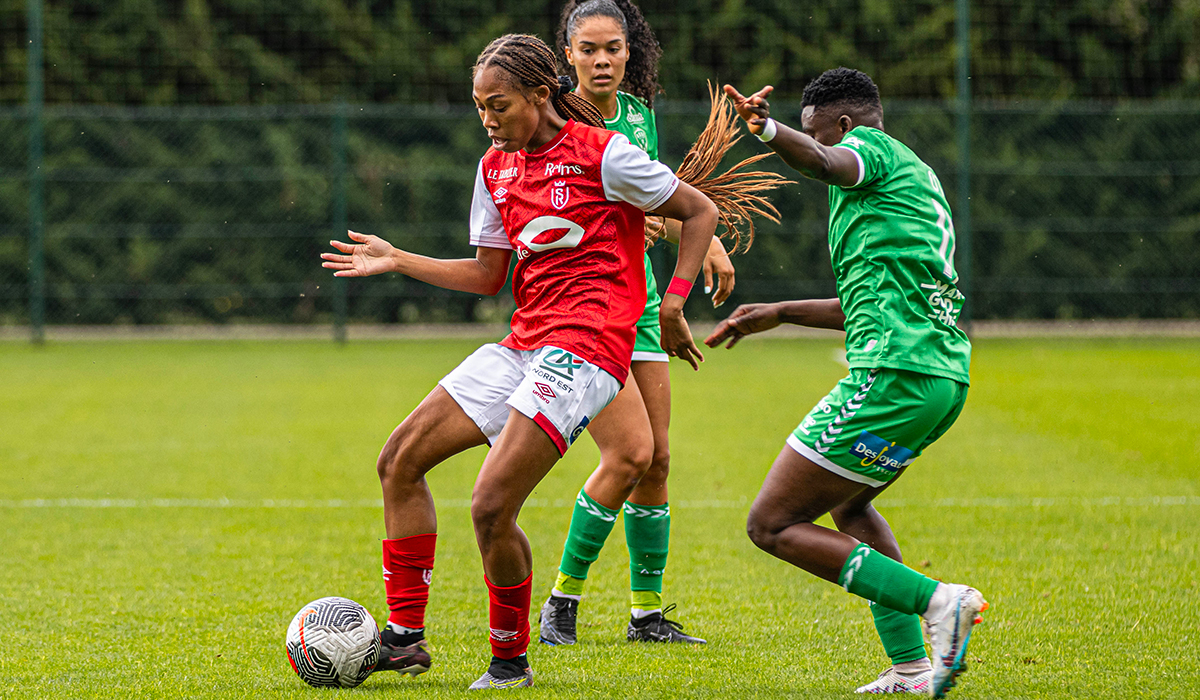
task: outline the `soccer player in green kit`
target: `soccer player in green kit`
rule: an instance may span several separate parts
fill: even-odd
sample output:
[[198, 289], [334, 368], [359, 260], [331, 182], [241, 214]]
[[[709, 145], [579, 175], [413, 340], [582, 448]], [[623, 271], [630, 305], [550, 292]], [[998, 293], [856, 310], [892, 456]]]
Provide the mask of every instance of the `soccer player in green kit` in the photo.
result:
[[[587, 428], [601, 451], [601, 462], [577, 496], [557, 580], [540, 614], [540, 640], [549, 645], [575, 644], [578, 607], [589, 571], [622, 511], [630, 560], [631, 618], [625, 633], [630, 641], [705, 643], [703, 639], [685, 634], [680, 625], [663, 616], [662, 586], [669, 545], [670, 517], [667, 488], [669, 462], [670, 380], [666, 354], [660, 346], [659, 298], [648, 254], [645, 258], [648, 304], [638, 323], [631, 377], [616, 399]], [[638, 8], [628, 0], [572, 0], [563, 9], [557, 41], [569, 73], [576, 74], [576, 92], [601, 110], [608, 130], [619, 132], [657, 161], [658, 138], [652, 100], [660, 89], [657, 80], [658, 43]], [[703, 266], [706, 294], [717, 280], [714, 305], [722, 304], [734, 287], [734, 269], [720, 240], [714, 238]], [[668, 222], [666, 236], [677, 240], [678, 222]]]
[[[787, 323], [845, 331], [850, 373], [800, 423], [777, 458], [750, 510], [747, 528], [751, 540], [763, 550], [870, 601], [876, 626], [893, 666], [857, 692], [944, 695], [964, 669], [969, 634], [987, 605], [979, 591], [964, 585], [939, 583], [903, 565], [895, 536], [871, 502], [956, 421], [967, 395], [970, 342], [955, 323], [963, 301], [953, 264], [954, 232], [948, 204], [935, 173], [903, 144], [883, 132], [883, 111], [877, 87], [865, 73], [840, 67], [815, 78], [803, 91], [802, 132], [769, 118], [770, 85], [746, 98], [728, 84], [724, 89], [749, 128], [791, 167], [830, 186], [829, 244], [838, 298], [740, 306], [705, 339], [710, 348], [726, 341], [730, 348], [742, 337]], [[934, 663], [926, 656], [919, 619], [929, 624]], [[815, 525], [815, 519], [829, 512], [838, 530]]]

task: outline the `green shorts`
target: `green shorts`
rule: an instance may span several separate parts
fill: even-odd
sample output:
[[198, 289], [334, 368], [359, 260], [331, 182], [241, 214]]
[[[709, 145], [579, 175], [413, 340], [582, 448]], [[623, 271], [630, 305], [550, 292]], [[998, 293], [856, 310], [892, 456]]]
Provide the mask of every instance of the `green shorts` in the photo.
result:
[[883, 486], [950, 428], [958, 417], [965, 402], [968, 386], [948, 378], [889, 368], [851, 369], [849, 376], [839, 382], [831, 392], [814, 407], [788, 439], [786, 443], [804, 457], [845, 478], [874, 487]]
[[661, 330], [659, 324], [659, 314], [661, 299], [657, 292], [656, 283], [652, 271], [648, 253], [645, 257], [647, 288], [647, 304], [643, 314], [636, 324], [636, 333], [635, 344], [632, 357], [633, 361], [667, 362], [670, 358], [661, 348]]

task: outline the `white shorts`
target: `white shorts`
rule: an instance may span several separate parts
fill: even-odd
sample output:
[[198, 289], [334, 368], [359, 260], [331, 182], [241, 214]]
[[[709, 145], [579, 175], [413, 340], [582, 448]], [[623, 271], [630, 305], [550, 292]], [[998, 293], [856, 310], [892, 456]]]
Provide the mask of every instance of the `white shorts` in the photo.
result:
[[551, 346], [521, 352], [498, 344], [488, 344], [479, 348], [442, 379], [439, 383], [481, 430], [490, 445], [503, 429], [512, 408], [534, 421], [545, 431], [562, 455], [597, 414], [613, 400], [621, 388], [620, 382], [610, 374], [567, 351]]

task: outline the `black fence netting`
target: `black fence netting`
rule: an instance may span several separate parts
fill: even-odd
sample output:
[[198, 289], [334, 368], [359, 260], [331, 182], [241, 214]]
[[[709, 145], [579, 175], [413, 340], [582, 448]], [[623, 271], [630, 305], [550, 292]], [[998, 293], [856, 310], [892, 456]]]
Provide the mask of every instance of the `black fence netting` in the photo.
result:
[[[395, 277], [336, 283], [317, 257], [346, 227], [383, 236], [410, 251], [443, 257], [473, 255], [465, 235], [475, 167], [487, 144], [469, 96], [469, 68], [488, 39], [514, 29], [552, 37], [559, 4], [518, 2], [502, 8], [468, 0], [434, 3], [267, 2], [113, 4], [45, 2], [37, 19], [25, 0], [0, 0], [0, 325], [27, 324], [41, 307], [47, 324], [84, 324], [503, 320], [512, 309], [509, 297], [478, 298]], [[971, 3], [972, 101], [956, 100], [954, 4], [854, 4], [841, 12], [793, 3], [641, 3], [664, 48], [661, 81], [667, 91], [656, 102], [662, 159], [676, 167], [705, 122], [705, 79], [777, 85], [774, 115], [796, 125], [803, 84], [826, 68], [845, 63], [874, 74], [885, 97], [885, 127], [937, 170], [955, 207], [962, 168], [970, 174], [970, 226], [959, 225], [958, 267], [968, 279], [974, 318], [1196, 318], [1200, 310], [1200, 20], [1175, 7], [1008, 1]], [[833, 294], [826, 239], [827, 194], [822, 184], [801, 180], [774, 195], [783, 217], [781, 224], [761, 223], [753, 249], [735, 258], [739, 281], [731, 303]], [[40, 72], [29, 64], [29, 28], [40, 20], [45, 53]], [[652, 255], [661, 275], [668, 275], [673, 253], [663, 244]], [[730, 153], [729, 164], [764, 147], [746, 138]], [[697, 317], [716, 313], [698, 299], [688, 312]], [[969, 125], [969, 150], [959, 147]], [[776, 159], [766, 167], [788, 172]]]

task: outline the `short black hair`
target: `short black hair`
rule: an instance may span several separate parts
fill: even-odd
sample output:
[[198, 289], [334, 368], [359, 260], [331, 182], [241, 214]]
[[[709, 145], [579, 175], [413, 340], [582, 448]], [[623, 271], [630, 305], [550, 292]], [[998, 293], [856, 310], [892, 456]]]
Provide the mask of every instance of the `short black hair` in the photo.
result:
[[802, 107], [811, 105], [815, 108], [840, 104], [876, 112], [882, 117], [882, 105], [878, 87], [868, 75], [860, 71], [844, 67], [827, 70], [807, 84], [802, 94]]

